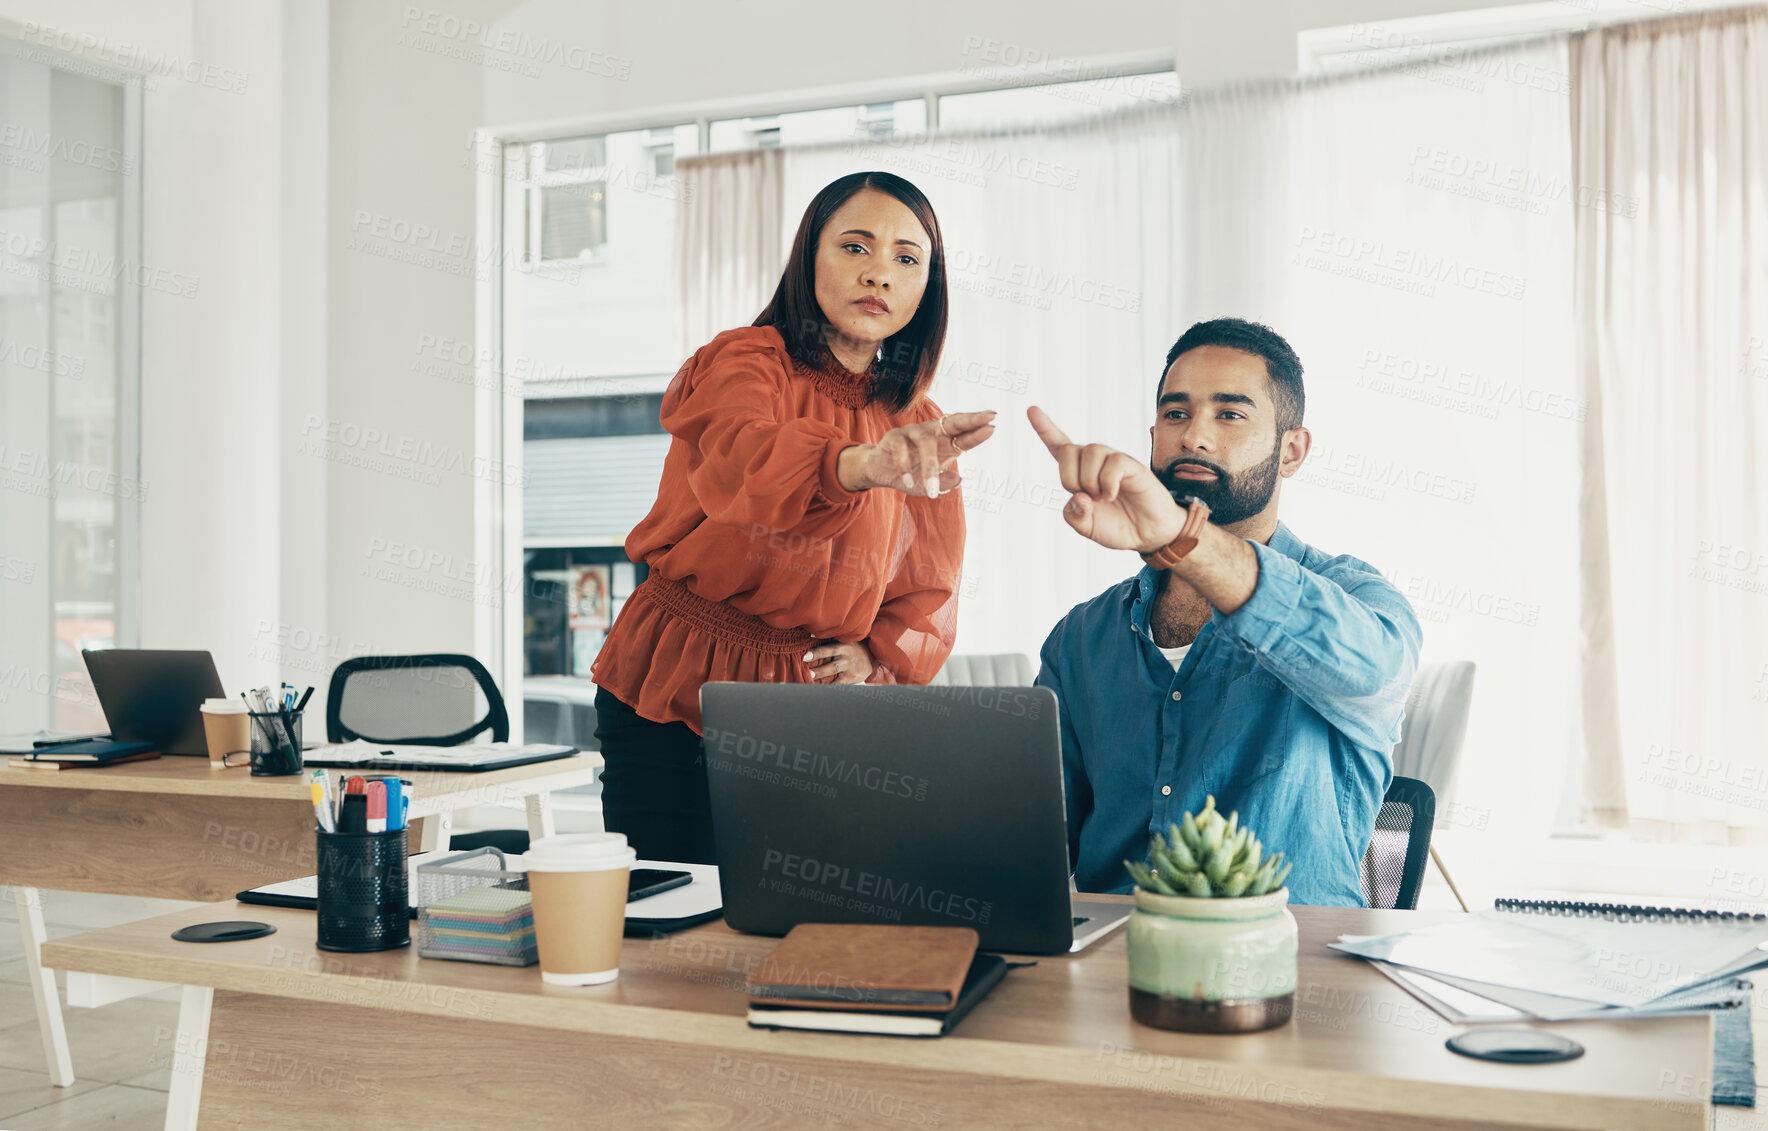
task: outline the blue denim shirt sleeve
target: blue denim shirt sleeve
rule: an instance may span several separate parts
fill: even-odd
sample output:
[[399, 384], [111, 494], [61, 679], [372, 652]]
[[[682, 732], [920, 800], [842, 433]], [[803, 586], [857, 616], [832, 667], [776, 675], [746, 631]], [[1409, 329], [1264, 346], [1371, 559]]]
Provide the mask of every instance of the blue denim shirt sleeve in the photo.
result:
[[1311, 569], [1266, 545], [1250, 542], [1258, 557], [1259, 577], [1253, 596], [1232, 614], [1213, 613], [1217, 626], [1254, 653], [1259, 663], [1337, 729], [1361, 746], [1389, 748], [1399, 740], [1406, 697], [1416, 671], [1423, 634], [1410, 604], [1398, 590], [1367, 565], [1349, 557], [1330, 559]]
[[1058, 673], [1064, 630], [1068, 622], [1065, 618], [1050, 633], [1040, 653], [1041, 667], [1034, 684], [1049, 688], [1055, 692], [1059, 706], [1060, 734], [1068, 847], [1071, 873], [1078, 864], [1081, 825], [1093, 807], [1092, 787], [1081, 759], [1080, 745]]

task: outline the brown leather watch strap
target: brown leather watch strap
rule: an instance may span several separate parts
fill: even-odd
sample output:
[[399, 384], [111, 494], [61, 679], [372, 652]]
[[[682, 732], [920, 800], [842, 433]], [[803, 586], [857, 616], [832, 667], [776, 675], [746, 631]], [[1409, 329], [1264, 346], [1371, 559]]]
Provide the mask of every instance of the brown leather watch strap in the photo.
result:
[[1157, 570], [1169, 570], [1196, 548], [1210, 513], [1208, 506], [1200, 499], [1193, 498], [1180, 533], [1173, 541], [1156, 551], [1140, 554], [1146, 564]]

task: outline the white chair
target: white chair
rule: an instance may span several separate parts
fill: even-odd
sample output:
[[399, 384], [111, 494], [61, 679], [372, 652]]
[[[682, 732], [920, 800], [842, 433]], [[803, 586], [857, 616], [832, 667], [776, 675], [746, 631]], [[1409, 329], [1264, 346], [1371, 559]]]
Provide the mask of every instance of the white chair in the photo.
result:
[[[1476, 665], [1466, 660], [1421, 665], [1408, 696], [1400, 741], [1392, 752], [1394, 775], [1418, 779], [1426, 783], [1439, 800], [1448, 798], [1454, 780], [1468, 720]], [[1466, 905], [1433, 844], [1429, 855], [1465, 912]]]
[[951, 656], [942, 668], [929, 682], [929, 686], [1033, 686], [1036, 674], [1036, 668], [1031, 657], [1021, 653], [1001, 654], [972, 654]]

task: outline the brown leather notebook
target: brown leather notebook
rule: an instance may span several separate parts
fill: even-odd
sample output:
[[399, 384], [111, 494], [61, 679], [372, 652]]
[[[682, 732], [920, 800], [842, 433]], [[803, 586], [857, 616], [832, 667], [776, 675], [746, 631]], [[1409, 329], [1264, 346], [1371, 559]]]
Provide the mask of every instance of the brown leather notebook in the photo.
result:
[[971, 928], [809, 923], [794, 927], [747, 980], [751, 1005], [791, 1005], [796, 1008], [941, 1012], [956, 1004], [980, 940], [977, 932]]

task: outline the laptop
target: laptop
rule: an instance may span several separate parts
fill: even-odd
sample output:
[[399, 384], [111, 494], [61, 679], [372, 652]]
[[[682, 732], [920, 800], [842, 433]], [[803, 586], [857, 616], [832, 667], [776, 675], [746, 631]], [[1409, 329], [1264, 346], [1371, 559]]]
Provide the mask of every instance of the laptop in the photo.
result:
[[712, 682], [700, 691], [710, 800], [727, 923], [737, 931], [780, 936], [801, 922], [840, 922], [973, 927], [984, 950], [1053, 955], [1082, 948], [1127, 919], [1132, 906], [1073, 900], [1070, 887], [1057, 702], [1051, 689], [1031, 687], [840, 686]]
[[87, 650], [81, 652], [114, 742], [152, 742], [163, 754], [207, 757], [207, 746], [200, 710], [203, 700], [226, 695], [209, 651], [117, 649]]

